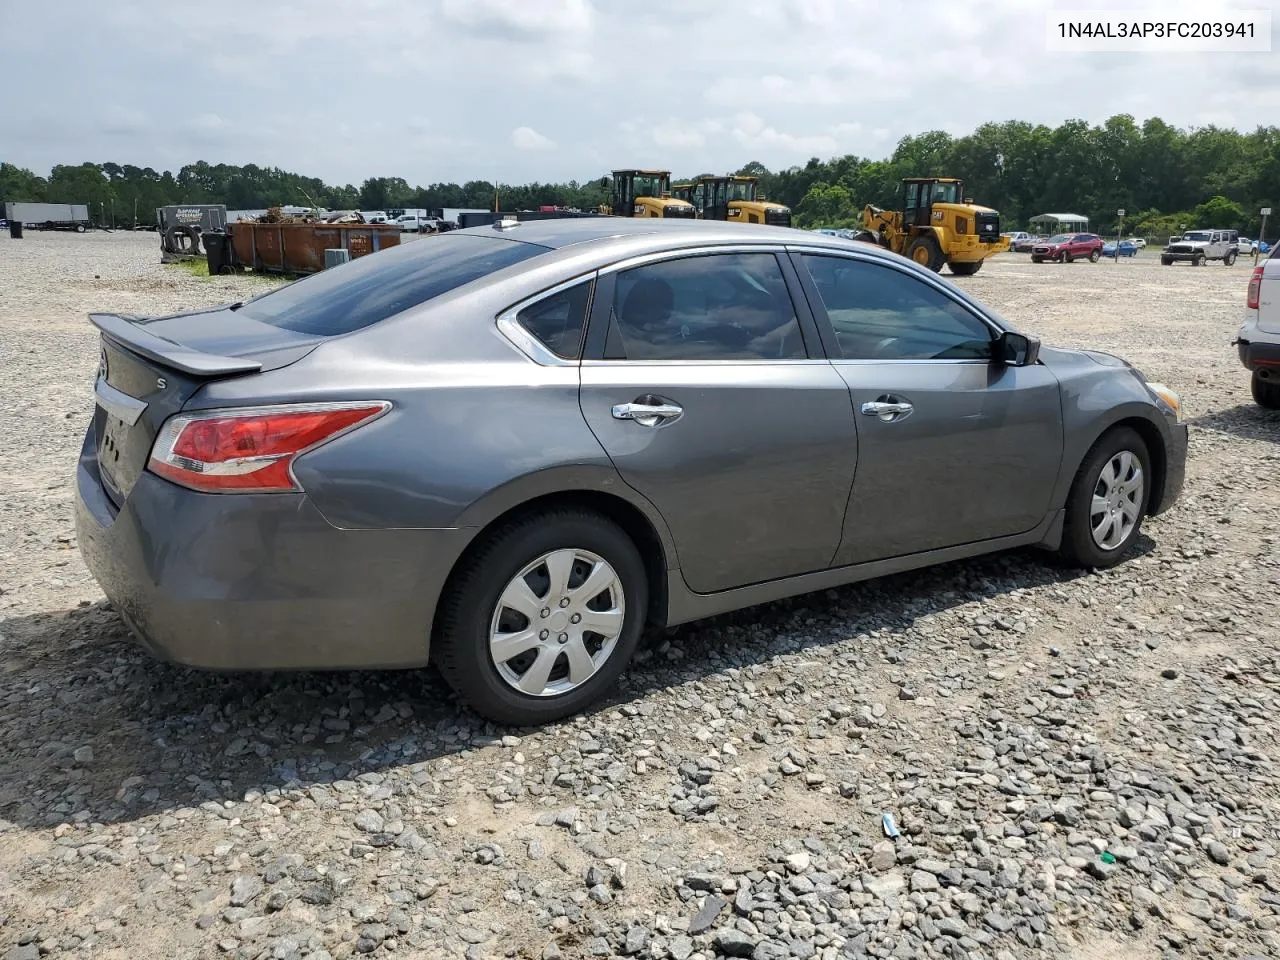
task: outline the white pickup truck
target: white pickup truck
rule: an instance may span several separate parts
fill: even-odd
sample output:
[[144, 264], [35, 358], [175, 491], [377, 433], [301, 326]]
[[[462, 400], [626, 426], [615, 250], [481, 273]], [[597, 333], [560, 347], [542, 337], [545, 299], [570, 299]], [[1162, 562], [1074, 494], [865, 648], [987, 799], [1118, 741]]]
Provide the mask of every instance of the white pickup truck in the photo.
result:
[[1253, 399], [1261, 406], [1270, 409], [1280, 409], [1280, 257], [1280, 245], [1276, 245], [1266, 259], [1254, 268], [1248, 285], [1245, 321], [1233, 342], [1238, 348], [1240, 360], [1252, 376], [1251, 387]]

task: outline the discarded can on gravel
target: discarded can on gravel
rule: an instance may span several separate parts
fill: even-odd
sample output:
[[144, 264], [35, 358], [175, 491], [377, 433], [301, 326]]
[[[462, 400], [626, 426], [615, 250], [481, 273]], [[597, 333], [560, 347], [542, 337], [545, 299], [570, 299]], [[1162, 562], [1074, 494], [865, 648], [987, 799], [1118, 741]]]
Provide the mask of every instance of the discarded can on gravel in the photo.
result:
[[890, 812], [886, 811], [882, 813], [882, 824], [885, 835], [890, 838], [895, 839], [900, 836], [899, 832], [896, 827], [893, 816]]

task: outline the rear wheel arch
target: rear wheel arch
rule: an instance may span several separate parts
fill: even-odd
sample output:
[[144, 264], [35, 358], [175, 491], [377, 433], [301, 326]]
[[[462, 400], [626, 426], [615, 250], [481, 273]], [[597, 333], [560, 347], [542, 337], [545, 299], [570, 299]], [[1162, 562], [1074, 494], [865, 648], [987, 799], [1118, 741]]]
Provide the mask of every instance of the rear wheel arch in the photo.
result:
[[485, 546], [500, 531], [536, 515], [573, 510], [590, 512], [610, 520], [625, 532], [641, 555], [648, 583], [648, 608], [645, 619], [651, 624], [662, 625], [666, 620], [668, 598], [667, 587], [668, 558], [674, 556], [673, 548], [664, 530], [643, 510], [628, 500], [615, 494], [597, 490], [581, 489], [552, 492], [531, 497], [505, 509], [479, 527], [453, 565], [440, 594], [442, 601], [454, 587], [460, 572], [466, 569], [471, 558]]

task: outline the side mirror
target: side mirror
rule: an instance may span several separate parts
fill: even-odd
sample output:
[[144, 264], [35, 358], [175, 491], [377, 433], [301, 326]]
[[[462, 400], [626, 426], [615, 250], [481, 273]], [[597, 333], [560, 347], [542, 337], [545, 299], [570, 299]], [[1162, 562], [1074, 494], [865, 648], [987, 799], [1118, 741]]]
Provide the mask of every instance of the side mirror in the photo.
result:
[[1006, 331], [998, 338], [996, 353], [998, 360], [1006, 365], [1019, 367], [1032, 365], [1037, 362], [1041, 343], [1038, 338], [1011, 331]]

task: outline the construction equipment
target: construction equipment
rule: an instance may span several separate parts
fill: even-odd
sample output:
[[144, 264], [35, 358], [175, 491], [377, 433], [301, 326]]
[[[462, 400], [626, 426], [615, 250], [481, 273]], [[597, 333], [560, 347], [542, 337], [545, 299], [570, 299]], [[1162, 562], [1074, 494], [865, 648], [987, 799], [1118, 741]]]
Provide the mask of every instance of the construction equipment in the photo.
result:
[[693, 182], [681, 182], [672, 185], [671, 190], [672, 196], [676, 199], [691, 203], [693, 203], [692, 193], [695, 185]]
[[874, 243], [906, 256], [918, 264], [937, 272], [947, 264], [953, 274], [965, 276], [977, 273], [986, 257], [1009, 250], [1010, 240], [1000, 236], [999, 213], [993, 209], [973, 204], [972, 199], [963, 196], [963, 181], [951, 178], [908, 178], [903, 180], [903, 211], [886, 211], [872, 205], [864, 207], [862, 228], [853, 239]]
[[744, 175], [703, 176], [692, 184], [690, 199], [702, 218], [739, 223], [758, 223], [781, 226], [791, 226], [791, 210], [783, 204], [768, 201], [758, 191], [758, 178]]
[[[677, 199], [671, 195], [670, 171], [642, 170], [617, 170], [612, 172], [612, 192], [611, 203], [602, 212], [620, 216], [662, 218], [696, 218], [695, 207], [686, 200]], [[605, 180], [601, 185], [608, 185], [609, 181]]]

